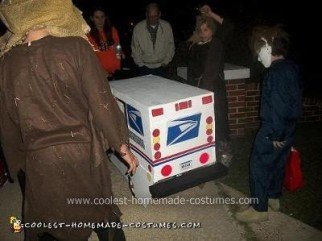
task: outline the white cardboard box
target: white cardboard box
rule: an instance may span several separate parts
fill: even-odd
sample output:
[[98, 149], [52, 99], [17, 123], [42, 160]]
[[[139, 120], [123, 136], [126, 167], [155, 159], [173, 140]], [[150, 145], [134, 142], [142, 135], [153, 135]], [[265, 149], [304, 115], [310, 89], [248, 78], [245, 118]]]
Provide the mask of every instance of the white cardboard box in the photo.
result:
[[[180, 186], [178, 179], [182, 174], [191, 175], [193, 171], [202, 168], [212, 165], [216, 163], [215, 141], [214, 102], [213, 92], [208, 91], [156, 76], [150, 75], [145, 76], [115, 81], [111, 81], [110, 84], [113, 94], [117, 99], [119, 106], [125, 115], [126, 122], [129, 128], [131, 149], [138, 159], [140, 164], [137, 173], [131, 177], [128, 176], [131, 188], [136, 197], [144, 197], [159, 196], [155, 193], [151, 193], [151, 187], [162, 182], [167, 183], [166, 188], [171, 189], [175, 184], [171, 183], [171, 179]], [[124, 174], [128, 168], [113, 155], [111, 158], [113, 162], [120, 170]], [[160, 188], [154, 192], [163, 193], [161, 196], [167, 195], [167, 191]], [[183, 189], [188, 186], [183, 184], [175, 190]], [[193, 180], [189, 180], [190, 186]]]

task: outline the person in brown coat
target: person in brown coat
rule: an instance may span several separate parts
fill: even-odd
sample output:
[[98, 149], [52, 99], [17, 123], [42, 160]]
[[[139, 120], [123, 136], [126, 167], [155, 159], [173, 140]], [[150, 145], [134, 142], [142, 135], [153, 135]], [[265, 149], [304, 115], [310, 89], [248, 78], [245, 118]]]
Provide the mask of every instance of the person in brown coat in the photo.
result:
[[[95, 198], [112, 198], [111, 181], [105, 151], [108, 147], [119, 152], [129, 167], [129, 173], [135, 173], [138, 164], [137, 160], [127, 147], [128, 135], [124, 119], [105, 79], [105, 75], [90, 44], [84, 39], [88, 29], [80, 13], [69, 0], [12, 0], [2, 2], [0, 6], [0, 16], [10, 32], [10, 36], [1, 50], [0, 73], [0, 133], [1, 141], [11, 174], [20, 169], [24, 170], [26, 177], [24, 211], [24, 223], [45, 223], [48, 227], [32, 228], [25, 228], [25, 236], [27, 241], [36, 241], [44, 234], [50, 235], [52, 240], [67, 241], [86, 241], [92, 233], [92, 227], [76, 228], [65, 226], [54, 228], [55, 223], [75, 224], [80, 223], [119, 222], [120, 211], [116, 205], [68, 205], [68, 198], [88, 198], [93, 202]], [[114, 229], [107, 233], [98, 229], [100, 240], [125, 240], [123, 231]]]

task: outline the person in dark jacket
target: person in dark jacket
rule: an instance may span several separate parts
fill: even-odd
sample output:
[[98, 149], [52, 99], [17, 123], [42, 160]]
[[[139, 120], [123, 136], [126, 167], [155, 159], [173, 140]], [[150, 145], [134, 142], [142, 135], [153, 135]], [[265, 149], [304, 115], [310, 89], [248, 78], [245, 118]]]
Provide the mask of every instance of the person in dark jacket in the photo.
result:
[[[232, 41], [235, 28], [235, 26], [232, 20], [226, 17], [221, 16], [221, 15], [214, 11], [212, 9], [209, 4], [202, 4], [197, 8], [199, 13], [197, 17], [197, 20], [200, 16], [206, 16], [211, 18], [215, 21], [216, 25], [216, 37], [220, 40], [223, 45], [224, 51], [224, 61], [225, 63], [229, 52], [228, 50], [230, 46]], [[200, 37], [196, 27], [196, 29], [193, 33], [188, 40], [188, 42], [195, 42], [200, 41]]]
[[200, 41], [192, 43], [189, 51], [188, 64], [188, 74], [187, 83], [194, 86], [214, 92], [215, 100], [215, 114], [216, 130], [217, 156], [219, 159], [227, 161], [228, 155], [231, 156], [224, 147], [226, 146], [229, 138], [229, 130], [227, 114], [228, 112], [226, 89], [224, 78], [224, 66], [223, 55], [224, 51], [222, 43], [215, 35], [216, 25], [213, 19], [207, 16], [199, 16], [197, 23], [198, 38]]
[[250, 185], [251, 197], [256, 199], [256, 203], [253, 203], [250, 208], [245, 211], [237, 213], [236, 217], [239, 221], [246, 222], [256, 222], [263, 221], [268, 219], [268, 205], [273, 210], [278, 211], [280, 206], [279, 201], [282, 191], [282, 186], [286, 162], [293, 144], [296, 124], [297, 120], [301, 113], [301, 92], [298, 67], [292, 62], [286, 59], [289, 42], [287, 33], [281, 27], [267, 27], [263, 26], [254, 29], [251, 46], [258, 56], [258, 60], [268, 69], [263, 78], [260, 113], [261, 121], [261, 125], [254, 142], [251, 156], [250, 167]]
[[228, 49], [230, 44], [231, 44], [233, 37], [235, 26], [233, 22], [230, 18], [221, 16], [221, 15], [214, 11], [212, 9], [208, 4], [205, 4], [201, 6], [199, 10], [201, 14], [205, 15], [214, 19], [217, 24], [218, 27], [216, 31], [216, 37], [220, 39], [223, 45], [224, 49], [224, 59], [226, 63], [226, 61], [228, 54]]

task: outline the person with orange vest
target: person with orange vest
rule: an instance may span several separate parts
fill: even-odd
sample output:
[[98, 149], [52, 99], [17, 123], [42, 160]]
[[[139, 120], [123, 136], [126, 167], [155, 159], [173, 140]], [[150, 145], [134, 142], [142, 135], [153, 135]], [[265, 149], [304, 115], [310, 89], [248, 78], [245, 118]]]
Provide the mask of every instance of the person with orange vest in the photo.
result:
[[89, 25], [91, 26], [91, 30], [88, 37], [103, 68], [106, 72], [108, 78], [112, 78], [115, 73], [121, 69], [121, 61], [123, 54], [121, 48], [120, 41], [117, 29], [112, 25], [106, 12], [103, 8], [97, 7], [93, 9], [90, 19]]

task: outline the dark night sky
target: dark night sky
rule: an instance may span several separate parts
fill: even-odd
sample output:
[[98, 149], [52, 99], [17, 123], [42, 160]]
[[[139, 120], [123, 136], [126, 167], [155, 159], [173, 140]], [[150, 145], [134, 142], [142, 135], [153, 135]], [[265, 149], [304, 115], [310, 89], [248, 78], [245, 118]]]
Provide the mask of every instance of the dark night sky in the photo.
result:
[[[300, 66], [303, 71], [306, 84], [306, 89], [312, 92], [316, 96], [322, 97], [322, 90], [318, 71], [320, 67], [320, 62], [314, 60], [313, 57], [319, 57], [318, 52], [318, 38], [315, 36], [318, 30], [317, 19], [321, 14], [317, 11], [321, 10], [312, 1], [278, 0], [263, 1], [265, 0], [183, 0], [155, 0], [160, 4], [162, 11], [162, 17], [171, 23], [177, 43], [187, 39], [194, 27], [194, 22], [196, 13], [195, 7], [202, 2], [209, 2], [215, 12], [228, 17], [234, 20], [236, 26], [235, 37], [236, 45], [239, 49], [239, 60], [235, 63], [248, 66], [252, 60], [248, 55], [249, 52], [247, 44], [247, 33], [254, 25], [259, 23], [274, 24], [280, 23], [286, 25], [286, 30], [290, 33], [292, 45], [291, 52], [291, 56]], [[125, 43], [129, 43], [131, 37], [130, 26], [130, 22], [136, 23], [145, 17], [145, 5], [151, 1], [145, 0], [118, 0], [114, 1], [100, 0], [73, 0], [76, 5], [86, 14], [90, 8], [96, 3], [105, 6], [112, 22], [118, 29], [120, 33], [121, 39]]]
[[[302, 1], [288, 0], [272, 0], [268, 1], [258, 0], [213, 0], [209, 1], [197, 0], [155, 0], [160, 4], [162, 11], [162, 17], [170, 22], [173, 28], [176, 40], [185, 40], [193, 29], [195, 16], [196, 12], [194, 7], [203, 2], [208, 2], [212, 6], [213, 10], [223, 15], [231, 18], [235, 21], [237, 28], [237, 37], [244, 39], [243, 51], [240, 53], [246, 53], [247, 45], [246, 32], [250, 30], [252, 26], [259, 23], [272, 24], [285, 24], [286, 30], [290, 33], [291, 37], [292, 46], [290, 55], [300, 66], [303, 71], [306, 84], [308, 90], [314, 92], [314, 95], [322, 96], [321, 92], [318, 69], [320, 64], [312, 59], [312, 53], [316, 53], [316, 45], [312, 44], [313, 39], [308, 36], [313, 36], [311, 26], [315, 24], [311, 21], [311, 16], [318, 16], [318, 8], [312, 5], [312, 1], [306, 3]], [[108, 1], [102, 0], [91, 1], [83, 0], [74, 0], [84, 12], [95, 2], [105, 6], [112, 21], [122, 34], [122, 32], [130, 38], [131, 34], [127, 33], [129, 29], [128, 26], [131, 21], [136, 22], [144, 18], [145, 8], [146, 4], [150, 2], [146, 0], [135, 0], [131, 1], [127, 0]], [[244, 64], [241, 60], [241, 64], [248, 65], [249, 61], [245, 60]]]
[[[309, 23], [303, 13], [309, 13], [309, 15], [314, 15], [315, 7], [311, 5], [305, 5], [301, 2], [292, 0], [272, 0], [268, 1], [258, 0], [212, 0], [208, 1], [196, 0], [155, 0], [161, 5], [162, 11], [162, 17], [170, 22], [174, 29], [175, 37], [180, 38], [185, 37], [183, 32], [192, 30], [194, 25], [195, 7], [202, 2], [209, 2], [213, 9], [223, 15], [234, 19], [238, 27], [245, 28], [250, 28], [256, 23], [265, 23], [272, 24], [281, 23], [286, 25], [288, 31], [291, 35], [294, 46], [298, 49], [297, 52], [304, 52], [299, 55], [304, 55], [307, 51], [302, 47], [307, 47], [307, 37], [310, 30], [304, 25]], [[87, 0], [73, 0], [85, 12], [95, 2], [105, 6], [112, 21], [118, 28], [125, 31], [128, 24], [132, 21], [136, 22], [144, 18], [144, 7], [151, 1], [143, 0], [135, 0], [131, 1], [127, 0], [108, 1], [102, 0], [91, 1]]]
[[[202, 2], [208, 2], [216, 10], [223, 14], [231, 16], [246, 21], [254, 20], [259, 17], [260, 17], [271, 22], [283, 22], [288, 24], [298, 20], [299, 22], [303, 18], [303, 14], [308, 12], [311, 13], [315, 10], [314, 6], [305, 5], [301, 2], [292, 0], [272, 0], [268, 1], [258, 0], [197, 0], [155, 0], [161, 5], [163, 17], [168, 19], [169, 21], [174, 20], [179, 20], [178, 18], [192, 13], [193, 8]], [[125, 0], [112, 1], [100, 0], [88, 1], [90, 0], [74, 0], [75, 3], [84, 6], [89, 6], [96, 2], [107, 7], [109, 14], [114, 17], [140, 19], [144, 18], [144, 9], [149, 0], [134, 0], [133, 1]]]

